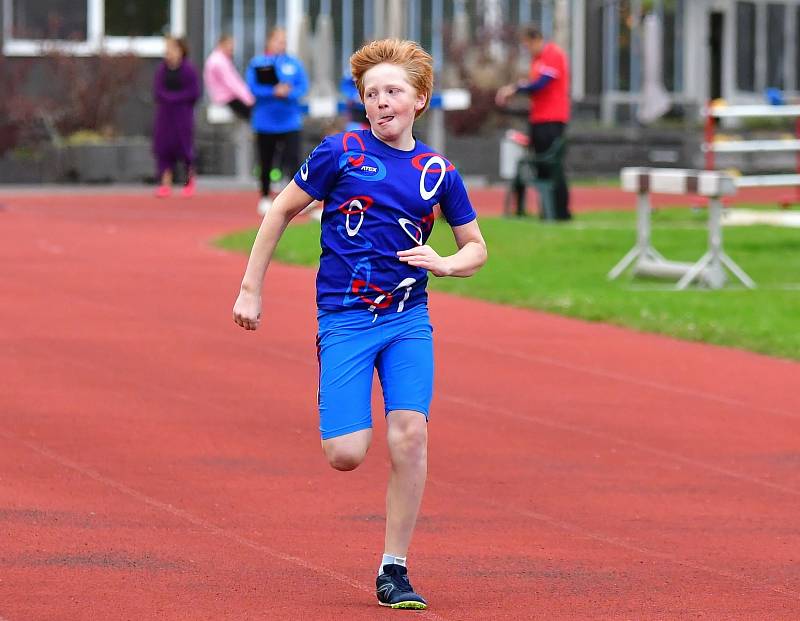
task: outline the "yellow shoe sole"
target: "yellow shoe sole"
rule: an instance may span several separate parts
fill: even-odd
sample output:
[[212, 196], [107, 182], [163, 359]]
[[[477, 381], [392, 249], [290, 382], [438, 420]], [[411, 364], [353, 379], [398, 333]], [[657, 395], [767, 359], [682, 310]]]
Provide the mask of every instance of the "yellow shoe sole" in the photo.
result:
[[386, 604], [381, 602], [377, 602], [382, 606], [387, 607], [394, 609], [408, 609], [423, 610], [427, 609], [427, 604], [419, 602], [413, 601], [408, 601], [406, 602], [401, 602], [394, 604]]

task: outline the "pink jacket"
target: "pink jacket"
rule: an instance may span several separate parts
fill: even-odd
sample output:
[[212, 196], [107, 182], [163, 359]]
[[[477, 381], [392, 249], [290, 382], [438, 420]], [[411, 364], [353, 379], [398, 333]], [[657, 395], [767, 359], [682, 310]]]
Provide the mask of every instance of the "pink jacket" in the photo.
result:
[[215, 49], [206, 60], [203, 73], [206, 90], [211, 101], [216, 104], [225, 104], [235, 99], [239, 99], [244, 103], [251, 106], [255, 103], [255, 99], [236, 69], [231, 59], [222, 51]]

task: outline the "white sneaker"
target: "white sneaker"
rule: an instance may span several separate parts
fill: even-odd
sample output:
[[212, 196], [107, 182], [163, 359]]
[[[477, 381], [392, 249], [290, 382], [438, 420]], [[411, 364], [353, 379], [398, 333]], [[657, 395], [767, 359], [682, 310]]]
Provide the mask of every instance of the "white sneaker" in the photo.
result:
[[262, 216], [263, 216], [268, 212], [271, 207], [273, 202], [271, 198], [265, 196], [260, 199], [257, 208], [257, 213]]

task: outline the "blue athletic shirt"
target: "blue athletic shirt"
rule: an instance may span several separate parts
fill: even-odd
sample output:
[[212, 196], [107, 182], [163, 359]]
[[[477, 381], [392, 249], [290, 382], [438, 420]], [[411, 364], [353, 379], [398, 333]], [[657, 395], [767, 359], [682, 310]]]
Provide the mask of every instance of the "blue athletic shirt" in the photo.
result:
[[317, 307], [322, 310], [366, 309], [375, 313], [399, 312], [426, 302], [427, 270], [401, 262], [395, 252], [426, 244], [434, 223], [434, 206], [438, 204], [449, 225], [459, 226], [477, 219], [461, 177], [449, 161], [418, 140], [411, 151], [398, 150], [380, 141], [367, 129], [327, 136], [312, 152], [294, 177], [295, 183], [313, 197], [324, 202], [320, 240], [321, 254], [317, 282]]

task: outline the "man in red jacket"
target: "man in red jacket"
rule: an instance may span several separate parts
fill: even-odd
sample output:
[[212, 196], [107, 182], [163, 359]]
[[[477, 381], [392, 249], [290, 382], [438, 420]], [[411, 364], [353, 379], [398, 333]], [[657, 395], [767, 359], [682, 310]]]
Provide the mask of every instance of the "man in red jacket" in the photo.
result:
[[[530, 95], [531, 107], [529, 116], [530, 130], [530, 146], [537, 154], [543, 154], [559, 138], [563, 135], [570, 117], [569, 78], [568, 62], [564, 51], [554, 43], [546, 41], [540, 31], [535, 26], [528, 26], [522, 32], [522, 42], [531, 54], [531, 63], [528, 78], [502, 87], [496, 93], [496, 103], [503, 107], [515, 93], [526, 93]], [[561, 220], [571, 219], [569, 208], [569, 193], [566, 180], [566, 176], [562, 174], [555, 184], [555, 218]], [[539, 177], [550, 178], [550, 166], [539, 166]]]

